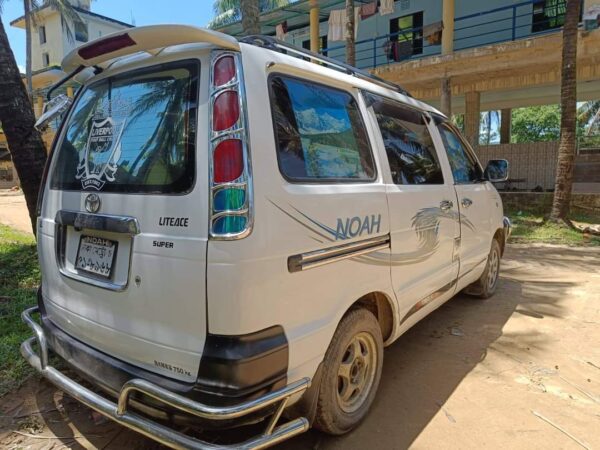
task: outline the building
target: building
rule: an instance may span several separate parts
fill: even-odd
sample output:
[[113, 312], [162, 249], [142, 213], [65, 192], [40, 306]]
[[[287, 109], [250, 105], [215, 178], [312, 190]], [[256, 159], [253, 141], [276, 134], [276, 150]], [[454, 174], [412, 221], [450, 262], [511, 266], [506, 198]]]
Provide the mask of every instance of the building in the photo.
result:
[[[447, 114], [464, 114], [464, 133], [475, 146], [479, 143], [480, 111], [501, 110], [504, 119], [500, 130], [504, 150], [479, 147], [480, 158], [507, 156], [512, 164], [515, 187], [526, 189], [552, 189], [558, 146], [556, 142], [533, 144], [521, 152], [518, 144], [509, 145], [511, 108], [559, 103], [562, 36], [566, 0], [408, 0], [386, 1], [356, 0], [356, 66], [402, 85], [415, 97], [439, 108]], [[336, 14], [344, 15], [345, 4], [345, 0], [299, 0], [261, 15], [260, 21], [263, 34], [282, 36], [288, 42], [345, 61], [345, 40], [332, 41], [331, 37], [343, 38], [343, 33], [335, 33]], [[577, 68], [578, 74], [577, 101], [600, 100], [600, 31], [595, 15], [593, 21], [585, 20], [585, 26], [580, 29]], [[600, 0], [582, 0], [584, 20], [590, 12], [600, 13]], [[241, 23], [235, 22], [216, 29], [234, 35], [242, 35]], [[600, 187], [600, 172], [594, 170], [593, 182]], [[364, 10], [374, 3], [379, 8], [376, 12]], [[540, 160], [549, 162], [540, 170]], [[596, 159], [600, 168], [600, 154], [591, 157]], [[589, 167], [581, 173], [591, 173]], [[589, 185], [589, 177], [584, 181]]]
[[[89, 41], [114, 32], [132, 27], [132, 25], [95, 13], [91, 9], [91, 0], [68, 0], [80, 18], [82, 23], [77, 24], [69, 23], [67, 27], [63, 26], [64, 20], [59, 12], [44, 2], [35, 12], [35, 20], [32, 24], [32, 80], [33, 88], [32, 99], [36, 118], [41, 114], [47, 90], [65, 75], [60, 66], [63, 57], [73, 49]], [[16, 175], [6, 151], [7, 146], [4, 134], [0, 132], [0, 188], [10, 187], [18, 182]], [[76, 82], [69, 82], [58, 91], [73, 97]], [[11, 26], [25, 30], [25, 16], [12, 20]], [[53, 137], [53, 132], [51, 128], [43, 137], [48, 149]]]

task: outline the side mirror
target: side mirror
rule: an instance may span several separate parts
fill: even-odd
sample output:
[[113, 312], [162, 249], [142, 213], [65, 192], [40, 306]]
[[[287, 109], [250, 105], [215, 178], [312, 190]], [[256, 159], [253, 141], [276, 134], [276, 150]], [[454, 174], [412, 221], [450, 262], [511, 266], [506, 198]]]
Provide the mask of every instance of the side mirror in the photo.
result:
[[503, 159], [494, 159], [489, 161], [486, 168], [484, 172], [484, 178], [491, 182], [502, 182], [508, 180], [509, 168], [509, 164], [507, 160]]
[[42, 113], [38, 119], [35, 124], [35, 128], [39, 131], [43, 131], [50, 122], [57, 117], [63, 114], [69, 108], [72, 103], [72, 99], [64, 94], [61, 94], [44, 104]]

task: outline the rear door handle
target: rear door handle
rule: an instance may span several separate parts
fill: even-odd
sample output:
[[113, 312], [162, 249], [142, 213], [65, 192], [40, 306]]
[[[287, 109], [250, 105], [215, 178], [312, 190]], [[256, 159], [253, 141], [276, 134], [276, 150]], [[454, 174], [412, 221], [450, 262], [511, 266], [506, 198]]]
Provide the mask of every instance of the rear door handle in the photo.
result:
[[470, 207], [473, 203], [473, 201], [471, 199], [467, 198], [463, 198], [461, 202], [462, 206], [465, 208], [466, 208]]
[[440, 202], [440, 209], [444, 211], [447, 211], [453, 208], [453, 202], [449, 200], [444, 200]]

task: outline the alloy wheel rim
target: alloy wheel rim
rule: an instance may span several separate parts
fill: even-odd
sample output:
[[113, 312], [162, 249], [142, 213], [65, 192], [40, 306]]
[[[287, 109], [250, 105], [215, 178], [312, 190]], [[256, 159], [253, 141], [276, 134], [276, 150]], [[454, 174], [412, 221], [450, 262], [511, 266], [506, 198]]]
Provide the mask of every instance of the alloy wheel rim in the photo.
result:
[[377, 364], [377, 348], [373, 336], [366, 332], [362, 332], [353, 336], [344, 353], [338, 369], [337, 386], [337, 398], [340, 408], [347, 413], [352, 413], [359, 409], [365, 402], [371, 390], [374, 381]]
[[489, 265], [488, 278], [488, 286], [489, 290], [493, 289], [497, 281], [499, 272], [499, 257], [497, 251], [493, 251], [490, 255]]

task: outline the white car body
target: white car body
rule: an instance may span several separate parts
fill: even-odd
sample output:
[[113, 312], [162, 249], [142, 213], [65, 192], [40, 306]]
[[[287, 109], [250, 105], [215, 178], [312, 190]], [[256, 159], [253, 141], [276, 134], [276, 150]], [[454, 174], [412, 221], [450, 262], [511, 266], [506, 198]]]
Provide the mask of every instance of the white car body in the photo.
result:
[[[43, 276], [41, 296], [45, 321], [82, 345], [149, 374], [191, 386], [201, 380], [204, 387], [235, 391], [235, 382], [206, 378], [219, 370], [201, 371], [210, 337], [247, 336], [268, 329], [283, 331], [286, 350], [280, 354], [286, 361], [284, 372], [249, 381], [252, 389], [269, 388], [268, 381], [279, 387], [315, 377], [341, 319], [356, 302], [372, 302], [377, 312], [386, 346], [392, 343], [417, 322], [482, 276], [494, 237], [503, 245], [508, 233], [499, 194], [489, 181], [456, 184], [438, 124], [445, 120], [442, 114], [424, 103], [371, 80], [248, 43], [237, 43], [228, 37], [202, 30], [204, 42], [197, 42], [189, 28], [172, 28], [169, 46], [151, 41], [144, 46], [161, 51], [118, 51], [84, 64], [104, 67], [101, 73], [89, 76], [64, 121], [68, 123], [89, 85], [150, 67], [185, 61], [199, 64], [196, 107], [194, 177], [191, 189], [178, 194], [106, 192], [110, 174], [96, 183], [101, 188], [53, 189], [58, 154], [50, 160], [38, 225], [38, 247]], [[358, 182], [299, 182], [286, 179], [279, 168], [270, 86], [272, 76], [292, 77], [348, 93], [356, 102], [367, 136], [376, 174], [371, 180]], [[238, 234], [212, 234], [214, 192], [220, 188], [214, 180], [211, 154], [218, 142], [211, 132], [212, 106], [221, 89], [214, 87], [212, 68], [220, 54], [232, 54], [237, 62], [237, 90], [240, 102], [239, 135], [244, 142], [244, 172], [238, 181], [245, 190], [245, 228]], [[390, 100], [424, 116], [444, 178], [441, 184], [395, 184], [377, 119], [365, 96], [371, 94]], [[118, 242], [109, 277], [96, 276], [75, 267], [82, 234]], [[65, 69], [73, 69], [83, 62], [75, 53], [64, 60]], [[125, 225], [109, 232], [93, 217]], [[160, 28], [145, 27], [138, 29], [160, 42]], [[64, 126], [54, 144], [55, 152], [60, 150], [68, 126]], [[109, 129], [113, 146], [119, 128], [116, 119]], [[71, 364], [86, 373], [90, 369], [74, 358]], [[139, 43], [144, 40], [133, 29], [129, 35]], [[93, 179], [89, 171], [77, 180]], [[287, 405], [301, 398], [297, 392]], [[103, 127], [99, 120], [92, 127]]]

